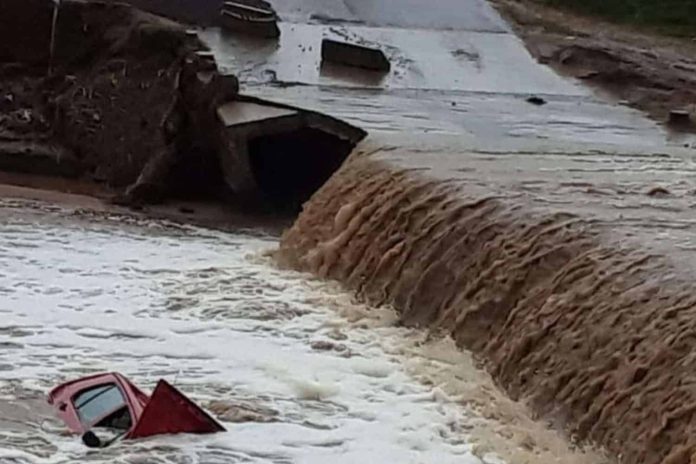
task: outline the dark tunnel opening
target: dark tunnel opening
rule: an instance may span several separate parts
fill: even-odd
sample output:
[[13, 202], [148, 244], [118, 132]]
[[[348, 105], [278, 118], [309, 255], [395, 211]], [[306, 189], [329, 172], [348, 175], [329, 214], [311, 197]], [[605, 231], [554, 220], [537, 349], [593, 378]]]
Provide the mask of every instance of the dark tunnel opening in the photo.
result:
[[310, 198], [331, 176], [342, 164], [352, 150], [353, 144], [323, 131], [306, 127], [292, 132], [254, 138], [249, 141], [249, 153], [252, 171], [258, 185], [265, 198], [276, 208], [298, 212], [302, 204]]

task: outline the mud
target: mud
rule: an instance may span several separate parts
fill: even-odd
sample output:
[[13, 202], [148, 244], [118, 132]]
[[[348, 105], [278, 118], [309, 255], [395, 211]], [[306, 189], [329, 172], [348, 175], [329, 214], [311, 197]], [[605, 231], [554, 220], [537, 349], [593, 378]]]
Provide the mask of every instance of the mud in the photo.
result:
[[519, 196], [507, 196], [435, 179], [357, 153], [312, 199], [292, 228], [285, 235], [277, 258], [282, 264], [340, 281], [369, 303], [395, 306], [404, 325], [429, 328], [435, 334], [450, 334], [460, 347], [471, 349], [513, 398], [523, 400], [554, 427], [565, 429], [574, 442], [598, 444], [623, 463], [688, 464], [695, 459], [696, 394], [693, 388], [696, 298], [688, 281], [671, 260], [629, 242], [607, 236], [607, 229], [578, 215], [555, 209], [536, 209]]
[[660, 36], [650, 32], [612, 24], [597, 18], [587, 18], [567, 12], [545, 7], [534, 1], [495, 0], [494, 3], [513, 26], [517, 35], [523, 39], [532, 55], [541, 62], [549, 65], [561, 73], [578, 78], [630, 106], [645, 112], [658, 121], [668, 123], [670, 110], [684, 110], [691, 114], [691, 124], [687, 127], [676, 127], [677, 130], [696, 131], [696, 48], [691, 40]]
[[[6, 44], [36, 29], [54, 31], [29, 41], [24, 48], [0, 47], [0, 165], [1, 170], [28, 174], [72, 177], [104, 184], [115, 192], [114, 203], [139, 207], [180, 199], [244, 203], [248, 209], [295, 209], [336, 169], [366, 132], [329, 117], [295, 108], [294, 124], [281, 130], [272, 123], [259, 120], [258, 128], [242, 137], [232, 137], [216, 111], [224, 104], [240, 104], [239, 83], [234, 73], [221, 73], [213, 55], [193, 31], [188, 31], [182, 25], [117, 2], [66, 0], [55, 10], [50, 0], [9, 0], [1, 6], [5, 15], [0, 22], [0, 41]], [[291, 142], [271, 138], [277, 136], [293, 138]], [[245, 153], [247, 144], [258, 152]]]
[[[124, 4], [68, 1], [62, 3], [58, 15], [55, 36], [55, 55], [52, 60], [49, 54], [49, 39], [41, 35], [23, 49], [0, 50], [0, 71], [3, 76], [0, 86], [3, 104], [0, 120], [0, 137], [2, 141], [58, 145], [79, 167], [79, 171], [95, 181], [121, 187], [134, 182], [151, 157], [165, 149], [166, 143], [160, 127], [176, 96], [176, 80], [181, 69], [183, 56], [203, 46], [176, 24], [141, 12]], [[52, 11], [52, 2], [36, 1], [32, 4], [11, 0], [2, 4], [6, 14], [2, 22], [15, 22], [14, 27], [0, 27], [0, 42], [13, 43], [33, 30], [52, 31], [48, 13]], [[54, 174], [48, 165], [42, 174]], [[27, 149], [27, 154], [36, 154], [38, 150]], [[16, 28], [23, 28], [23, 33], [18, 36]], [[27, 11], [38, 13], [27, 16]]]

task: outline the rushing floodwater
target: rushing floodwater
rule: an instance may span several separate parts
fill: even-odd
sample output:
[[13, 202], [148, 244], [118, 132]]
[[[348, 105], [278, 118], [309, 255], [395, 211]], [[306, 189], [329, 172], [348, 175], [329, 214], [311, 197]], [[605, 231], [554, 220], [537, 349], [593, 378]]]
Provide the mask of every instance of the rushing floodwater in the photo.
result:
[[[276, 269], [262, 255], [276, 240], [247, 234], [230, 234], [117, 217], [96, 219], [70, 215], [70, 211], [0, 202], [0, 409], [0, 463], [120, 462], [125, 463], [220, 463], [241, 462], [286, 463], [478, 463], [498, 460], [476, 458], [464, 432], [468, 411], [446, 404], [445, 398], [409, 377], [396, 355], [387, 353], [388, 336], [399, 337], [398, 329], [376, 329], [340, 318], [336, 312], [327, 309], [332, 296], [326, 285], [297, 274]], [[121, 371], [148, 391], [163, 376], [200, 403], [218, 413], [229, 432], [205, 437], [165, 437], [117, 445], [105, 451], [86, 450], [76, 437], [68, 436], [43, 403], [46, 392], [61, 381], [99, 371]], [[253, 422], [231, 423], [235, 415], [223, 414], [226, 405], [243, 405]], [[334, 343], [333, 349], [315, 349], [321, 341]]]

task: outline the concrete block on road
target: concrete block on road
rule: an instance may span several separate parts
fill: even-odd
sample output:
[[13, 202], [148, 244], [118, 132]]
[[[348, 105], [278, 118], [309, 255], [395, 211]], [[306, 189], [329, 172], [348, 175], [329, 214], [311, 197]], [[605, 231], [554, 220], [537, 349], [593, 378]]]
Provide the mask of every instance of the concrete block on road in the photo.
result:
[[323, 61], [329, 61], [335, 63], [383, 72], [389, 72], [391, 68], [390, 62], [385, 55], [382, 50], [361, 45], [340, 42], [332, 39], [323, 39], [321, 52]]

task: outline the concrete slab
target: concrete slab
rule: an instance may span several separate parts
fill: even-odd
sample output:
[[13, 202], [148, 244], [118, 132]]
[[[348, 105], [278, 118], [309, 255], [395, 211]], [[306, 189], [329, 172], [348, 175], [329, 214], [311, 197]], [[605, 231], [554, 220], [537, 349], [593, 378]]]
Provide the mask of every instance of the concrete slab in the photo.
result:
[[357, 45], [353, 43], [324, 38], [322, 41], [321, 47], [322, 64], [329, 62], [337, 63], [344, 66], [356, 67], [373, 71], [384, 72], [389, 72], [391, 68], [390, 64], [384, 53], [380, 48], [361, 45]]
[[[696, 144], [695, 136], [671, 132], [638, 112], [598, 96], [580, 81], [563, 77], [532, 59], [518, 37], [491, 27], [486, 17], [489, 6], [481, 7], [477, 1], [439, 5], [429, 14], [420, 0], [399, 0], [388, 8], [366, 0], [289, 1], [276, 4], [280, 14], [292, 14], [308, 23], [312, 15], [354, 22], [350, 24], [304, 24], [282, 23], [282, 38], [278, 44], [239, 40], [210, 29], [201, 34], [214, 51], [221, 67], [237, 73], [247, 93], [293, 105], [328, 113], [373, 132], [410, 132], [452, 134], [478, 138], [587, 143], [597, 142], [621, 144], [639, 142], [648, 146]], [[320, 44], [323, 38], [333, 38], [382, 48], [391, 62], [392, 72], [385, 74], [321, 65]], [[383, 18], [391, 27], [366, 27], [368, 17], [377, 18], [388, 13], [398, 16], [402, 5], [410, 5], [402, 11], [404, 18]], [[525, 101], [532, 95], [542, 96], [548, 104], [538, 107]], [[429, 29], [420, 28], [417, 16], [431, 14]], [[445, 22], [444, 14], [453, 16], [450, 30]]]
[[529, 140], [537, 144], [546, 141], [569, 143], [593, 143], [638, 144], [655, 148], [670, 145], [679, 147], [696, 141], [692, 135], [670, 132], [633, 109], [604, 102], [588, 97], [544, 96], [548, 103], [542, 107], [526, 103], [526, 95], [477, 93], [471, 92], [446, 93], [439, 91], [407, 90], [385, 91], [330, 87], [296, 86], [291, 87], [260, 85], [245, 87], [246, 93], [291, 105], [301, 105], [308, 109], [328, 113], [367, 130], [371, 133], [402, 133], [449, 134], [477, 138], [492, 143], [503, 139], [520, 143]]
[[[243, 82], [277, 82], [396, 89], [429, 89], [508, 93], [538, 93], [572, 95], [590, 95], [589, 91], [575, 82], [561, 78], [548, 68], [537, 64], [517, 37], [507, 34], [494, 34], [460, 31], [437, 31], [358, 27], [345, 28], [336, 26], [281, 24], [281, 36], [279, 44], [265, 44], [227, 35], [216, 30], [203, 31], [202, 37], [215, 52], [221, 67], [237, 74]], [[381, 80], [367, 85], [359, 70], [353, 75], [339, 78], [321, 72], [321, 40], [326, 37], [379, 48], [384, 51], [392, 65], [392, 71]]]
[[220, 119], [226, 127], [236, 126], [259, 122], [265, 120], [298, 115], [297, 111], [258, 104], [257, 103], [236, 101], [224, 104], [218, 108], [217, 112]]
[[421, 0], [285, 0], [274, 2], [274, 6], [284, 21], [303, 23], [315, 20], [321, 23], [322, 19], [334, 22], [360, 23], [372, 27], [384, 27], [463, 30], [497, 32], [507, 32], [509, 28], [493, 8], [484, 0], [439, 0], [435, 6], [431, 1]]
[[375, 26], [386, 26], [408, 28], [443, 29], [495, 32], [503, 32], [509, 30], [505, 23], [486, 0], [439, 0], [435, 3], [430, 0], [393, 0], [389, 1], [375, 0], [345, 0], [348, 10], [367, 24]]

